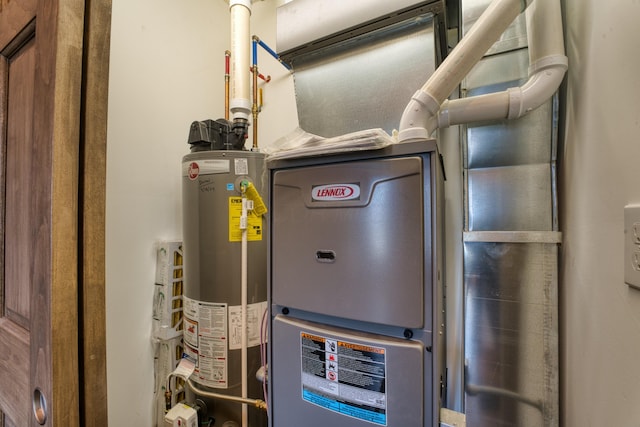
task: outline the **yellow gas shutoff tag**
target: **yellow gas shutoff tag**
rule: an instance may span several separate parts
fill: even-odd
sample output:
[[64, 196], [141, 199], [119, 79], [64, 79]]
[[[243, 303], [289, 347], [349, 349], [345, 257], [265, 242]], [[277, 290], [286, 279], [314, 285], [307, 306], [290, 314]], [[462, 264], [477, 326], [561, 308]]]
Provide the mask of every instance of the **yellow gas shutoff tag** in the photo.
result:
[[254, 185], [250, 181], [245, 191], [246, 197], [254, 202], [253, 212], [260, 216], [267, 213], [267, 208], [260, 195]]

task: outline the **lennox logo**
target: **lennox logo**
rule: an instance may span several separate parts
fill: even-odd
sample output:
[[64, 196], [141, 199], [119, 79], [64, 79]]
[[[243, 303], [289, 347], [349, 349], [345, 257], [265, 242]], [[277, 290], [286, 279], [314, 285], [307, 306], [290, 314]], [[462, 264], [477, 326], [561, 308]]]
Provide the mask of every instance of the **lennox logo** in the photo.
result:
[[360, 187], [356, 184], [330, 184], [328, 185], [324, 185], [313, 187], [312, 192], [312, 199], [319, 201], [341, 201], [358, 199], [360, 195]]

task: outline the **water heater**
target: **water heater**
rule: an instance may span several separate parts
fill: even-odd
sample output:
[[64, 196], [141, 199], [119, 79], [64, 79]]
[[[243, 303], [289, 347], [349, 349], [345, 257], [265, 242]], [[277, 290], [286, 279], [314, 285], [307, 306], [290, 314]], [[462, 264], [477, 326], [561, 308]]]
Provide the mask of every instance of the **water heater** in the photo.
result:
[[435, 140], [391, 145], [382, 149], [294, 159], [268, 160], [271, 208], [269, 231], [270, 348], [269, 353], [270, 425], [276, 427], [324, 427], [328, 425], [345, 427], [384, 426], [436, 427], [445, 395], [444, 299], [441, 238], [443, 226], [443, 173]]
[[[251, 183], [258, 193], [264, 194], [263, 174], [265, 154], [234, 148], [232, 144], [218, 141], [219, 129], [228, 127], [225, 121], [194, 122], [190, 134], [191, 152], [182, 159], [183, 228], [184, 270], [184, 352], [195, 361], [195, 371], [191, 378], [202, 389], [220, 394], [240, 396], [242, 383], [241, 352], [242, 317], [241, 284], [242, 267], [240, 218], [242, 213], [242, 186]], [[262, 383], [256, 379], [256, 372], [261, 368], [260, 343], [262, 319], [267, 308], [266, 281], [266, 240], [263, 217], [249, 211], [246, 222], [247, 236], [247, 377], [248, 396], [255, 398], [262, 398]], [[218, 399], [212, 401], [202, 398], [206, 402], [207, 416], [215, 419], [215, 426], [240, 426], [242, 404]], [[266, 413], [250, 406], [248, 415], [250, 426], [267, 426]], [[216, 142], [201, 142], [214, 134]]]

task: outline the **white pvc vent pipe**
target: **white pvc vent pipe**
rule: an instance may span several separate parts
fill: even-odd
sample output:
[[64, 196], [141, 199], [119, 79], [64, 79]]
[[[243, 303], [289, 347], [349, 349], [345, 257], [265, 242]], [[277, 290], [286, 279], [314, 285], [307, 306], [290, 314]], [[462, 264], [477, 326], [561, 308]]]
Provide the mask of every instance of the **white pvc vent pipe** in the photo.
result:
[[[400, 121], [399, 141], [428, 138], [435, 129], [451, 125], [484, 120], [511, 119], [521, 117], [542, 104], [557, 90], [567, 69], [568, 62], [564, 52], [564, 44], [559, 0], [495, 0], [487, 9], [420, 90], [415, 93], [406, 108]], [[522, 86], [495, 93], [449, 101], [445, 100], [471, 69], [511, 23], [529, 4], [533, 4], [527, 12], [527, 26], [530, 62], [529, 80]]]
[[233, 120], [242, 119], [248, 121], [251, 113], [250, 88], [250, 48], [251, 44], [250, 31], [251, 0], [231, 0], [230, 3], [231, 51], [231, 68], [230, 109]]

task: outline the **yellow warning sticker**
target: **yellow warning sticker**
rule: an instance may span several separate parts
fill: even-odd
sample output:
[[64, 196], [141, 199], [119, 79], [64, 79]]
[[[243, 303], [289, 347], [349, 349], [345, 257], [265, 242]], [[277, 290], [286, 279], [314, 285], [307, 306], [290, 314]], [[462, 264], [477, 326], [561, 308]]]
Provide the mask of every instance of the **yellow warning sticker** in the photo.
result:
[[[242, 231], [240, 228], [240, 220], [242, 212], [242, 197], [229, 197], [229, 242], [240, 242], [242, 239]], [[250, 211], [247, 214], [247, 241], [261, 241], [263, 232], [262, 217]]]

